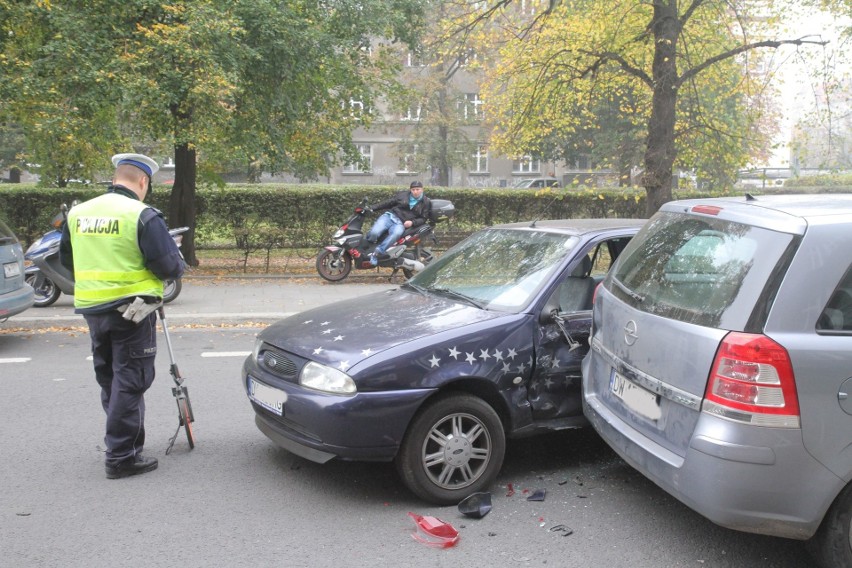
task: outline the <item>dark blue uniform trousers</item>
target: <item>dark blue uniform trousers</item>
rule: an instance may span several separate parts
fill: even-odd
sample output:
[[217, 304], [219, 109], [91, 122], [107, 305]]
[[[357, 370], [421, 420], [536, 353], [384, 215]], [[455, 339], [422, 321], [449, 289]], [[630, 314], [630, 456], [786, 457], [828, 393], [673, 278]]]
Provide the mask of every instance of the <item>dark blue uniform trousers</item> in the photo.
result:
[[156, 311], [138, 324], [125, 320], [117, 310], [101, 314], [84, 314], [90, 333], [96, 379], [101, 387], [101, 398], [106, 417], [106, 465], [113, 466], [132, 459], [142, 451], [145, 439], [144, 420], [145, 407], [144, 394], [153, 382], [155, 374], [156, 338]]

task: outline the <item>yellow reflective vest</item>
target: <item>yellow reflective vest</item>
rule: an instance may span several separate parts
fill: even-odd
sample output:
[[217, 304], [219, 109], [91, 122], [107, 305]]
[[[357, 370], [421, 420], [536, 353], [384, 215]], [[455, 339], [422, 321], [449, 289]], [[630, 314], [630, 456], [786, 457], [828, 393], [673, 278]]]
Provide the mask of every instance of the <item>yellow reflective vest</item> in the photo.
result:
[[146, 206], [140, 201], [115, 193], [108, 193], [74, 207], [69, 212], [67, 221], [74, 256], [75, 296], [75, 308], [87, 308], [138, 295], [163, 297], [163, 282], [146, 268], [137, 238], [139, 217]]

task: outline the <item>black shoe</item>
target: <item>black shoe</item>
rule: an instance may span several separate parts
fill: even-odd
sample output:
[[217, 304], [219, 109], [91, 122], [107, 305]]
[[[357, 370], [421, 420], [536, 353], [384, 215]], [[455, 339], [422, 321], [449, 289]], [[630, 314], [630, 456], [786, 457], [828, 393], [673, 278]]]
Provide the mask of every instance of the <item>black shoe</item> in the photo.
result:
[[158, 460], [154, 458], [138, 455], [133, 459], [122, 462], [115, 466], [105, 465], [106, 477], [109, 479], [116, 479], [144, 473], [155, 470], [158, 466]]

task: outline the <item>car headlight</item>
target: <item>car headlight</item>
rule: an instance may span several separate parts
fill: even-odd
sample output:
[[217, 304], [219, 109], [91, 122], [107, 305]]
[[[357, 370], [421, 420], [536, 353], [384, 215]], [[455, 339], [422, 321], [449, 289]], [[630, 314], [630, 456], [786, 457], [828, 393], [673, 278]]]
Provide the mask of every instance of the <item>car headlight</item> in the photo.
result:
[[252, 354], [252, 359], [257, 365], [259, 362], [258, 357], [262, 346], [264, 342], [260, 339], [256, 339], [254, 347]]
[[339, 370], [311, 361], [304, 366], [299, 377], [299, 383], [305, 387], [324, 392], [335, 394], [354, 394], [357, 390], [353, 379], [345, 373]]

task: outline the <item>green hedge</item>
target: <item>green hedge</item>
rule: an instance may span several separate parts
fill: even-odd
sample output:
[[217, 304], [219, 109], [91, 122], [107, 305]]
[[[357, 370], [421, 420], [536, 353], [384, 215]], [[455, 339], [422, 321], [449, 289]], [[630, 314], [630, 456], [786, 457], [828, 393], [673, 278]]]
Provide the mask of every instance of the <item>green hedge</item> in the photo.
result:
[[784, 183], [784, 188], [818, 188], [826, 192], [845, 191], [852, 191], [852, 174], [823, 174], [825, 175], [806, 176], [788, 179]]
[[[314, 247], [323, 244], [363, 198], [372, 204], [389, 198], [400, 187], [384, 186], [351, 186], [262, 184], [258, 185], [229, 185], [224, 188], [199, 188], [196, 197], [196, 244], [199, 249], [214, 247], [233, 247], [249, 250], [289, 247]], [[449, 199], [455, 204], [456, 216], [441, 226], [441, 230], [467, 232], [492, 224], [545, 218], [644, 217], [645, 201], [644, 190], [632, 188], [604, 190], [562, 189], [537, 191], [526, 189], [478, 189], [429, 187], [425, 192], [431, 199]], [[5, 184], [0, 187], [0, 212], [23, 242], [29, 243], [46, 231], [60, 204], [88, 200], [102, 193], [104, 187], [43, 188], [30, 184]], [[168, 213], [169, 190], [160, 185], [150, 199], [151, 204]], [[711, 195], [707, 192], [681, 191], [674, 197], [683, 198]]]

